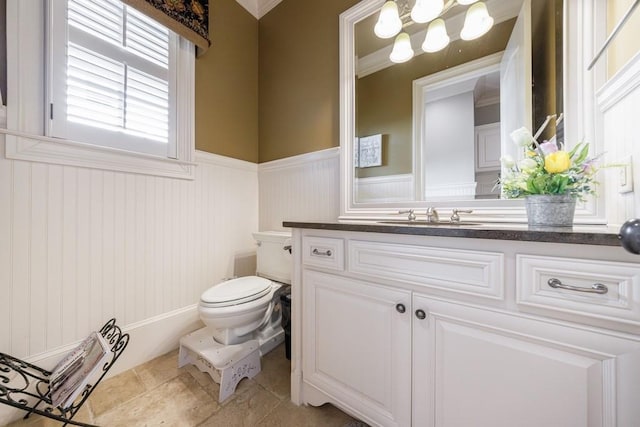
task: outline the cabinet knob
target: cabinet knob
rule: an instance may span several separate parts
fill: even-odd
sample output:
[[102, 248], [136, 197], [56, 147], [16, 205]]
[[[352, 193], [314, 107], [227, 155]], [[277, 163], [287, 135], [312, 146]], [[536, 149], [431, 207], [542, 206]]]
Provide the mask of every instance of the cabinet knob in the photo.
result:
[[399, 303], [397, 304], [396, 305], [396, 310], [400, 313], [404, 313], [406, 312], [406, 308], [404, 304], [400, 303]]
[[426, 318], [426, 313], [424, 310], [420, 309], [419, 309], [417, 310], [416, 310], [415, 314], [418, 319], [423, 320]]

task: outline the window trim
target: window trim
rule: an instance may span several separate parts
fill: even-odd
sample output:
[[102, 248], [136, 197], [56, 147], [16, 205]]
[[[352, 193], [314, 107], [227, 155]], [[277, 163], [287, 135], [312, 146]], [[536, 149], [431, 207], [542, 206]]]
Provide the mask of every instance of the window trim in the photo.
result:
[[[94, 145], [89, 143], [49, 137], [45, 135], [46, 121], [46, 83], [50, 77], [46, 68], [45, 51], [45, 40], [49, 39], [45, 29], [47, 16], [44, 3], [40, 0], [7, 0], [7, 125], [5, 154], [8, 159], [31, 161], [185, 179], [195, 179], [195, 57], [193, 44], [181, 36], [178, 49], [177, 80], [181, 86], [177, 92], [176, 107], [176, 159], [133, 152]], [[30, 25], [19, 25], [26, 22]]]

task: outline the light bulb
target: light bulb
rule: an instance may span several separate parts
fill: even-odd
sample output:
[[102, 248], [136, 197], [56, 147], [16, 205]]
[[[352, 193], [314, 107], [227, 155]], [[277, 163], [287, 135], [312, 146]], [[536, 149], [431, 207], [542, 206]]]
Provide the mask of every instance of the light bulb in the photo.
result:
[[392, 51], [389, 58], [392, 62], [397, 63], [401, 63], [405, 62], [409, 60], [414, 56], [414, 52], [411, 46], [410, 37], [406, 32], [402, 32], [396, 37]]
[[402, 27], [402, 22], [399, 16], [397, 5], [394, 0], [389, 0], [382, 6], [378, 20], [374, 28], [374, 33], [380, 38], [384, 39], [393, 37], [401, 31]]
[[473, 40], [485, 34], [492, 27], [494, 20], [488, 13], [486, 6], [483, 2], [477, 2], [470, 7], [467, 11], [463, 28], [459, 36], [464, 40]]
[[479, 0], [457, 0], [457, 2], [461, 5], [469, 5]]
[[425, 39], [422, 45], [422, 49], [426, 52], [432, 53], [441, 50], [449, 44], [450, 38], [447, 33], [444, 19], [434, 19], [429, 25]]
[[442, 11], [444, 7], [444, 0], [416, 0], [415, 4], [411, 11], [411, 18], [414, 22], [419, 23], [425, 23], [430, 21], [438, 17]]

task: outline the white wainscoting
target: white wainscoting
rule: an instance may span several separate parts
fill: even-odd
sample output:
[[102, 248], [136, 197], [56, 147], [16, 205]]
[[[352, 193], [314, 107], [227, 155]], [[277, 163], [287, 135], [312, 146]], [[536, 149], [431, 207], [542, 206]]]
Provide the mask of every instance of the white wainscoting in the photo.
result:
[[476, 193], [476, 189], [477, 183], [475, 182], [462, 182], [454, 184], [432, 185], [425, 188], [425, 198], [428, 200], [474, 200]]
[[612, 78], [598, 93], [598, 105], [603, 112], [605, 153], [605, 163], [617, 163], [632, 155], [634, 192], [619, 194], [619, 177], [620, 171], [617, 167], [605, 170], [604, 186], [606, 197], [606, 216], [610, 225], [619, 225], [628, 219], [640, 217], [640, 122], [637, 115], [640, 110], [640, 52]]
[[308, 221], [321, 220], [337, 220], [339, 213], [340, 181], [339, 166], [339, 147], [324, 150], [264, 163], [258, 165], [258, 171], [260, 187], [259, 205], [260, 209], [260, 230], [282, 230], [282, 220]]
[[[256, 250], [251, 232], [258, 230], [258, 180], [256, 164], [198, 152], [196, 178], [192, 181], [12, 160], [0, 156], [0, 351], [31, 360], [53, 364], [57, 355], [114, 316], [126, 331], [132, 331], [132, 341], [116, 369], [126, 369], [176, 348], [180, 335], [199, 326], [195, 306], [203, 290], [233, 273], [234, 257]], [[4, 139], [0, 136], [0, 153], [4, 153]]]
[[356, 179], [356, 185], [355, 196], [358, 203], [380, 203], [410, 201], [415, 200], [414, 191], [413, 174], [400, 174], [398, 175], [391, 175]]

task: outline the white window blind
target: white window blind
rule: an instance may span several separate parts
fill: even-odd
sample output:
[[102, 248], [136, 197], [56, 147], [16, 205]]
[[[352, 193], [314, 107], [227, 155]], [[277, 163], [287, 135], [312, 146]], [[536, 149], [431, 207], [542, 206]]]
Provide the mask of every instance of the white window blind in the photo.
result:
[[[53, 40], [52, 49], [51, 109], [50, 132], [52, 136], [132, 151], [175, 158], [175, 105], [173, 101], [175, 88], [175, 51], [177, 44], [177, 36], [161, 25], [117, 0], [65, 0], [66, 8], [52, 11]], [[52, 7], [60, 3], [53, 1]]]

